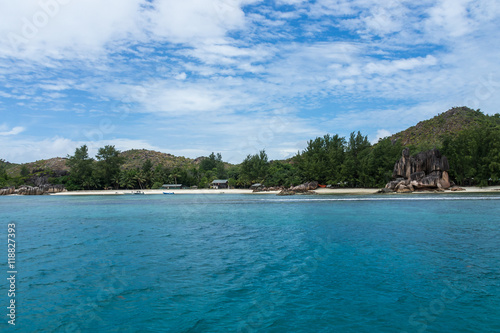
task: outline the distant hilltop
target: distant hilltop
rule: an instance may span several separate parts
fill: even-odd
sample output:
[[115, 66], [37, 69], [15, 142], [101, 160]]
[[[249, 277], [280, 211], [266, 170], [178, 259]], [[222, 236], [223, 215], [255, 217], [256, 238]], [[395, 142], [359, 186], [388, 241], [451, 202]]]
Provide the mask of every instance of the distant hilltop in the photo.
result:
[[188, 158], [181, 156], [175, 156], [171, 154], [151, 150], [141, 149], [132, 149], [123, 152], [119, 155], [124, 158], [125, 162], [122, 167], [124, 170], [128, 170], [142, 167], [142, 166], [147, 160], [151, 161], [153, 168], [160, 164], [162, 167], [173, 168], [184, 168], [189, 166], [194, 167], [199, 164], [201, 158], [194, 159]]
[[455, 136], [464, 130], [477, 126], [480, 126], [490, 122], [500, 125], [500, 117], [496, 116], [491, 116], [483, 114], [480, 110], [476, 110], [466, 107], [455, 107], [428, 120], [420, 122], [414, 126], [390, 136], [390, 140], [398, 140], [403, 147], [413, 146], [426, 147], [427, 149], [438, 148], [442, 146], [442, 140], [445, 135], [450, 135]]
[[[163, 167], [172, 168], [185, 168], [186, 166], [190, 166], [194, 167], [200, 163], [205, 157], [200, 157], [196, 159], [192, 159], [181, 156], [175, 156], [171, 154], [159, 152], [151, 150], [141, 149], [132, 149], [120, 153], [120, 156], [124, 157], [125, 162], [122, 166], [122, 169], [127, 170], [138, 168], [142, 166], [146, 160], [151, 160], [153, 167], [160, 165]], [[14, 177], [21, 175], [21, 169], [25, 166], [29, 172], [33, 174], [43, 172], [49, 172], [59, 176], [66, 174], [71, 169], [66, 165], [67, 157], [56, 157], [54, 158], [21, 164], [17, 164], [0, 161], [4, 165], [9, 176]]]

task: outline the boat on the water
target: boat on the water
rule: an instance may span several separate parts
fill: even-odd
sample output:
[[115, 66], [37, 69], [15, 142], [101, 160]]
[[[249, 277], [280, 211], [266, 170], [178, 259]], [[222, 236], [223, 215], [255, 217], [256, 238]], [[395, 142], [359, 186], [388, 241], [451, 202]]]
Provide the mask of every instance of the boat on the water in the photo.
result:
[[176, 193], [172, 192], [163, 192], [163, 194], [171, 194], [172, 195]]

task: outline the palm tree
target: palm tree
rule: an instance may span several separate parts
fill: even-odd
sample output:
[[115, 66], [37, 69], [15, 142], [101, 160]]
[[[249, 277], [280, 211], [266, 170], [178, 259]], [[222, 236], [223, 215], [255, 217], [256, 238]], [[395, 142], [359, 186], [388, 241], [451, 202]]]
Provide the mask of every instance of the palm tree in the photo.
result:
[[120, 185], [121, 180], [121, 176], [120, 174], [116, 174], [112, 179], [112, 183], [115, 185], [115, 189], [118, 189]]
[[174, 179], [174, 184], [177, 184], [177, 180], [178, 174], [177, 173], [173, 173], [172, 175], [171, 173], [171, 177], [175, 178]]
[[120, 186], [125, 187], [128, 189], [134, 185], [134, 181], [130, 172], [125, 172], [121, 175], [120, 180]]
[[87, 178], [82, 182], [82, 186], [88, 190], [92, 189], [90, 188], [94, 189], [98, 188], [100, 184], [96, 178], [92, 176]]
[[139, 172], [135, 175], [134, 180], [136, 180], [138, 183], [140, 187], [140, 189], [144, 189], [142, 187], [142, 183], [146, 181], [146, 178], [142, 171]]

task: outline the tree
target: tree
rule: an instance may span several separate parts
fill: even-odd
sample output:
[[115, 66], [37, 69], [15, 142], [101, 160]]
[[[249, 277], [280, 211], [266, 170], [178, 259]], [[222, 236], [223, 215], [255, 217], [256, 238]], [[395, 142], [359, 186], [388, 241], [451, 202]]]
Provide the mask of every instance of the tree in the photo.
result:
[[219, 152], [216, 156], [214, 152], [212, 152], [209, 156], [203, 159], [200, 164], [200, 170], [203, 171], [208, 171], [218, 167], [217, 166], [218, 163], [222, 163], [222, 158], [220, 153]]
[[222, 160], [222, 155], [219, 153], [215, 154], [213, 151], [208, 157], [203, 159], [200, 164], [199, 170], [203, 173], [204, 173], [208, 171], [212, 171], [213, 172], [215, 177], [220, 178], [224, 178], [228, 175], [227, 174], [225, 170], [224, 162]]
[[144, 177], [144, 186], [148, 188], [149, 188], [152, 183], [152, 174], [153, 164], [150, 159], [147, 159], [143, 164], [141, 170], [142, 174]]
[[382, 187], [392, 179], [392, 172], [395, 162], [397, 162], [401, 155], [402, 146], [399, 140], [394, 142], [387, 138], [379, 141], [377, 144], [366, 150], [366, 154], [361, 159], [358, 168], [360, 169], [359, 180], [360, 184], [365, 187]]
[[450, 176], [460, 185], [478, 185], [483, 186], [500, 182], [500, 125], [496, 122], [497, 118], [495, 116], [479, 126], [473, 127], [463, 131], [455, 136], [447, 135], [443, 141], [442, 153], [448, 158], [450, 166]]
[[88, 156], [88, 149], [86, 145], [84, 145], [79, 148], [76, 148], [74, 156], [68, 156], [66, 164], [70, 169], [70, 175], [67, 187], [71, 190], [72, 189], [80, 189], [84, 187], [89, 184], [88, 180], [92, 177], [94, 166], [94, 160]]
[[129, 171], [122, 171], [120, 174], [120, 186], [128, 189], [133, 188], [135, 183], [134, 180], [134, 172], [131, 170], [127, 170]]
[[143, 189], [143, 184], [146, 180], [146, 178], [143, 172], [142, 171], [138, 171], [133, 179], [139, 184], [140, 189]]
[[265, 180], [268, 175], [269, 165], [268, 158], [264, 149], [257, 154], [253, 155], [248, 155], [242, 163], [241, 166], [241, 177], [245, 185], [250, 185], [253, 183], [261, 183]]
[[336, 183], [340, 181], [341, 177], [340, 173], [342, 164], [345, 158], [345, 139], [337, 135], [331, 136], [328, 134], [322, 137], [318, 137], [314, 140], [310, 140], [307, 147], [303, 152], [298, 154], [294, 160], [296, 162], [302, 177], [302, 181], [310, 181], [314, 180], [323, 183]]
[[269, 168], [267, 177], [264, 183], [265, 186], [283, 186], [288, 187], [292, 185], [296, 185], [300, 183], [302, 179], [299, 175], [299, 171], [297, 167], [289, 163], [285, 163], [281, 161], [272, 161]]
[[22, 178], [23, 177], [27, 177], [30, 173], [30, 172], [26, 165], [22, 165], [20, 172]]
[[0, 187], [4, 187], [8, 183], [9, 177], [6, 171], [6, 162], [2, 159], [0, 159]]
[[361, 161], [368, 152], [368, 150], [366, 150], [372, 146], [368, 140], [367, 136], [363, 136], [358, 130], [357, 134], [354, 132], [351, 133], [347, 146], [345, 159], [341, 169], [342, 177], [346, 183], [350, 186], [356, 186], [360, 185], [361, 165]]
[[104, 148], [99, 148], [98, 153], [96, 157], [98, 161], [97, 163], [97, 167], [101, 181], [101, 182], [104, 187], [108, 187], [112, 185], [113, 181], [120, 172], [120, 167], [124, 162], [124, 158], [120, 155], [120, 151], [115, 149], [115, 147], [107, 144]]

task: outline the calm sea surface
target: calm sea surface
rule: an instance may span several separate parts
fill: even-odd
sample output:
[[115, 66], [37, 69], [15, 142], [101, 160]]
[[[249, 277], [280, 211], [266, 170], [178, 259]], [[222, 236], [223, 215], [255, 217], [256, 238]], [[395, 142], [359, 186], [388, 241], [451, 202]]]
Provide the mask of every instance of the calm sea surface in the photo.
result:
[[0, 308], [0, 331], [7, 331], [8, 309], [7, 224], [16, 223], [16, 331], [23, 332], [500, 332], [500, 195], [328, 196], [279, 197], [271, 195], [225, 195], [79, 196], [0, 197], [0, 236], [3, 241]]

